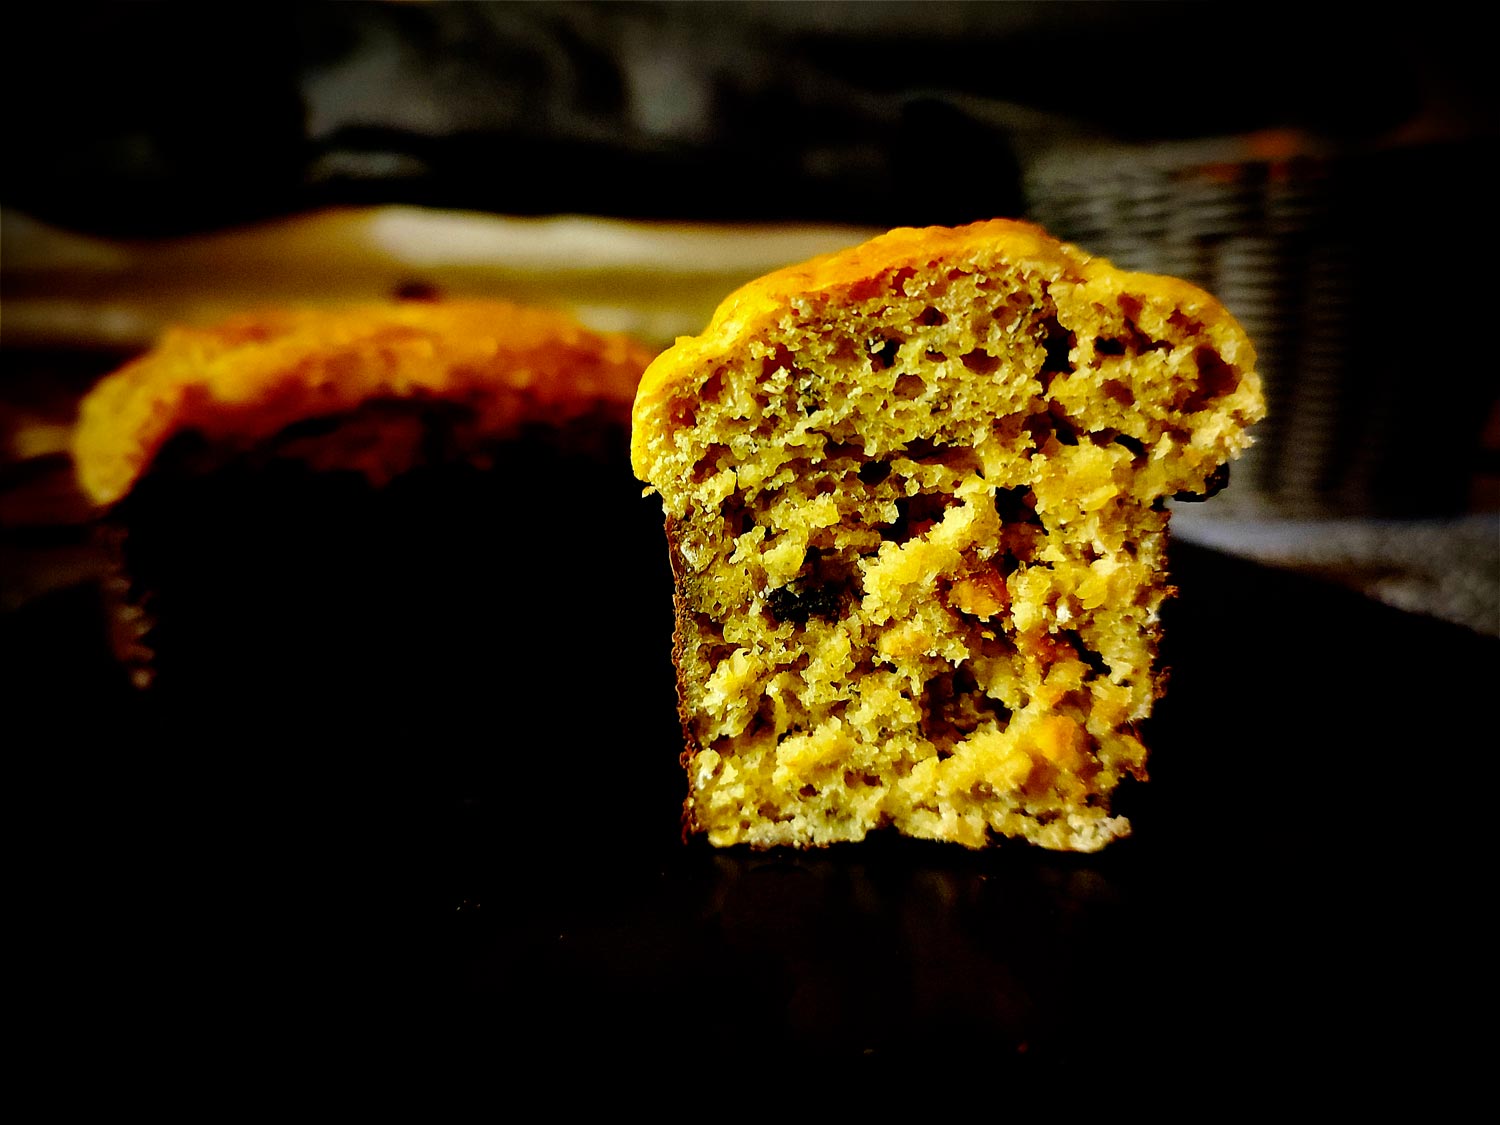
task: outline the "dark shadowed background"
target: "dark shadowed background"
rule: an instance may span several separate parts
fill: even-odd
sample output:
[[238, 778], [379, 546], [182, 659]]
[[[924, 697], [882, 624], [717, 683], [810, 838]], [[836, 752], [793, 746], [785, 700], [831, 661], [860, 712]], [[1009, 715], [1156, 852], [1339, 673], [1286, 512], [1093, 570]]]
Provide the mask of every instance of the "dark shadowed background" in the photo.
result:
[[[165, 320], [211, 315], [182, 301], [144, 316], [107, 318], [111, 288], [77, 264], [85, 251], [40, 236], [35, 227], [128, 241], [133, 264], [113, 288], [168, 289], [184, 270], [152, 274], [150, 241], [343, 208], [401, 205], [511, 216], [586, 215], [682, 224], [833, 224], [853, 231], [1024, 215], [1124, 266], [1189, 276], [1223, 298], [1256, 340], [1273, 410], [1257, 449], [1240, 469], [1239, 499], [1287, 516], [1452, 514], [1500, 506], [1500, 424], [1492, 369], [1450, 357], [1460, 326], [1489, 318], [1476, 287], [1437, 284], [1496, 251], [1487, 168], [1500, 126], [1483, 16], [1443, 3], [1395, 19], [1297, 4], [1104, 3], [344, 4], [63, 4], [30, 6], [6, 18], [4, 188], [8, 346], [105, 341], [118, 352], [142, 347]], [[1438, 382], [1441, 440], [1414, 442], [1407, 430], [1413, 385]], [[633, 328], [654, 339], [693, 330], [717, 278], [687, 312]], [[251, 266], [223, 261], [203, 282], [249, 284]], [[763, 261], [725, 266], [736, 281], [763, 271]], [[827, 249], [814, 239], [785, 253]]]
[[[399, 202], [520, 214], [575, 212], [642, 218], [710, 220], [822, 220], [890, 226], [956, 223], [1027, 210], [1021, 173], [1034, 152], [1068, 139], [1165, 142], [1295, 128], [1343, 150], [1443, 147], [1492, 140], [1497, 117], [1479, 17], [1442, 3], [1401, 21], [1290, 4], [793, 4], [77, 4], [33, 5], [7, 19], [6, 103], [17, 111], [6, 129], [5, 203], [59, 224], [109, 234], [183, 233], [331, 204]], [[1461, 192], [1455, 182], [1430, 184], [1434, 192]]]

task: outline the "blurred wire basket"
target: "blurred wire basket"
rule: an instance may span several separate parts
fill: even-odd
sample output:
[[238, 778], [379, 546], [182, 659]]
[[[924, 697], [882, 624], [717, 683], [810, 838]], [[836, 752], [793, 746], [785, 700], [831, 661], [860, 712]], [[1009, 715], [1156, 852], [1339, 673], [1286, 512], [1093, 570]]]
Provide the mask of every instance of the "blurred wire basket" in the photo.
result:
[[[1469, 148], [1457, 145], [1336, 151], [1300, 134], [1278, 132], [1235, 138], [1153, 145], [1071, 143], [1049, 149], [1027, 162], [1024, 181], [1031, 216], [1054, 233], [1126, 268], [1186, 277], [1215, 294], [1240, 320], [1256, 346], [1269, 409], [1254, 446], [1234, 468], [1235, 486], [1215, 503], [1220, 514], [1291, 517], [1454, 514], [1469, 507], [1482, 452], [1482, 430], [1500, 385], [1487, 351], [1461, 351], [1464, 328], [1487, 322], [1474, 287], [1463, 285], [1474, 242], [1494, 242]], [[1442, 230], [1431, 217], [1471, 226], [1461, 237]]]

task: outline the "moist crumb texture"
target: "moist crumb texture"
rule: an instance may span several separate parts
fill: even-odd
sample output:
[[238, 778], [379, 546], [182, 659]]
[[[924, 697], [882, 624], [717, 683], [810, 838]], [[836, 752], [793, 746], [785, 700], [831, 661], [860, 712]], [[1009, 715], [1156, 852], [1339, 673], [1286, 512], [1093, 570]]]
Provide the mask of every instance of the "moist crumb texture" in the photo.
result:
[[1124, 777], [1145, 778], [1146, 751], [1135, 731], [1159, 694], [1158, 611], [1170, 589], [1165, 580], [1166, 498], [1213, 492], [1264, 410], [1250, 342], [1218, 302], [1185, 282], [1121, 272], [1024, 224], [996, 221], [960, 229], [898, 230], [860, 247], [765, 277], [727, 299], [702, 337], [681, 340], [647, 370], [635, 403], [632, 454], [636, 473], [662, 496], [675, 583], [677, 673], [689, 788], [684, 824], [719, 845], [805, 846], [860, 839], [875, 828], [980, 847], [999, 837], [1019, 837], [1050, 848], [1093, 850], [1130, 831], [1109, 800]]

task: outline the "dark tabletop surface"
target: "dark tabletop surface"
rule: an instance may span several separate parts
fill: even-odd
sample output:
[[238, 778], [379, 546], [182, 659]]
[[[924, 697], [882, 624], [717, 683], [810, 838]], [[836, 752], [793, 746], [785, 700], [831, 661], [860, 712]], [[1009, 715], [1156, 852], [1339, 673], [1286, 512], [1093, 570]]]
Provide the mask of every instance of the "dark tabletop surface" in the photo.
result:
[[679, 842], [670, 669], [661, 658], [650, 723], [614, 738], [594, 715], [595, 744], [581, 758], [475, 731], [428, 769], [419, 737], [404, 756], [297, 738], [237, 743], [235, 716], [196, 717], [189, 732], [128, 685], [108, 654], [99, 592], [87, 583], [56, 590], [5, 615], [3, 639], [25, 923], [47, 1001], [37, 1019], [43, 1034], [75, 1035], [86, 1011], [89, 1040], [192, 1060], [194, 1067], [286, 1066], [349, 1050], [401, 1063], [637, 1056], [755, 1043], [783, 1053], [897, 1059], [971, 1057], [1023, 1067], [1090, 1057], [1123, 1070], [1183, 1058], [1422, 1058], [1472, 1050], [1452, 1014], [1493, 994], [1481, 921], [1493, 881], [1484, 810], [1500, 641], [1372, 603], [1337, 587], [1179, 544], [1173, 572], [1181, 593], [1166, 615], [1170, 691], [1147, 728], [1153, 780], [1119, 794], [1136, 834], [1098, 855], [1068, 855], [1007, 844], [983, 853], [889, 838], [812, 853], [724, 851]]

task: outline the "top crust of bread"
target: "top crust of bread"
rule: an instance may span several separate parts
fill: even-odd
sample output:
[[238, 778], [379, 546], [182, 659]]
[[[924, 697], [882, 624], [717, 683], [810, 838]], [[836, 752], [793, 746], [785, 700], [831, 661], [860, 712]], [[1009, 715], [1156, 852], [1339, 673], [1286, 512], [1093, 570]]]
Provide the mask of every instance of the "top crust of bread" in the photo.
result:
[[1214, 297], [1188, 282], [1169, 277], [1125, 271], [1055, 239], [1036, 225], [1016, 220], [994, 219], [959, 227], [898, 228], [863, 244], [775, 271], [741, 287], [722, 302], [706, 329], [697, 337], [681, 337], [648, 366], [635, 397], [632, 460], [637, 477], [654, 483], [649, 450], [650, 430], [641, 424], [651, 410], [708, 365], [772, 326], [786, 310], [799, 303], [813, 304], [830, 295], [860, 296], [859, 287], [895, 270], [934, 268], [940, 261], [952, 269], [999, 259], [1038, 274], [1050, 283], [1067, 282], [1095, 289], [1100, 299], [1126, 293], [1175, 305], [1200, 320], [1220, 341], [1223, 360], [1251, 372], [1256, 363], [1252, 346], [1237, 323]]
[[492, 301], [460, 301], [365, 304], [334, 309], [271, 309], [240, 315], [211, 327], [171, 329], [155, 349], [103, 380], [85, 399], [73, 443], [79, 481], [93, 503], [106, 507], [127, 495], [173, 435], [193, 430], [214, 441], [251, 445], [301, 420], [341, 414], [375, 399], [455, 399], [474, 409], [484, 431], [500, 432], [529, 419], [563, 422], [601, 408], [613, 408], [623, 420], [650, 352], [625, 336], [591, 332], [562, 312]]

